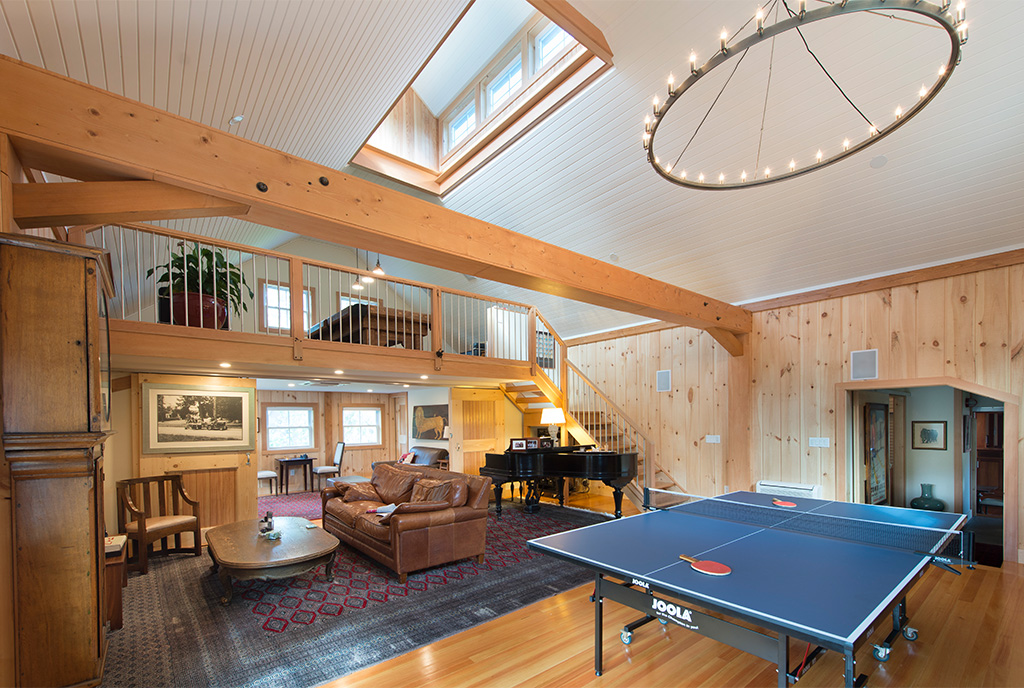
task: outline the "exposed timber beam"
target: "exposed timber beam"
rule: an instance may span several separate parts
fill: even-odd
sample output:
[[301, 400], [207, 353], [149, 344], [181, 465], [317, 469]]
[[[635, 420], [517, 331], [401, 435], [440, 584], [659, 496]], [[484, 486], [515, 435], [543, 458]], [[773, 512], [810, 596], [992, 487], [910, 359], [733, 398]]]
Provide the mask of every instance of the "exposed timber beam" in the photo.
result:
[[20, 231], [13, 218], [13, 185], [15, 181], [21, 182], [23, 176], [22, 169], [13, 149], [7, 136], [0, 132], [0, 233], [12, 233]]
[[613, 55], [610, 47], [603, 33], [566, 0], [527, 0], [530, 4], [564, 30], [595, 55], [608, 65], [612, 65]]
[[113, 224], [121, 222], [224, 216], [241, 216], [248, 212], [247, 205], [155, 181], [103, 181], [70, 183], [14, 184], [14, 218], [20, 227], [25, 228], [88, 224]]
[[6, 96], [0, 100], [0, 132], [8, 135], [23, 164], [74, 178], [73, 169], [90, 178], [150, 179], [251, 206], [246, 220], [350, 247], [369, 249], [404, 259], [630, 313], [704, 329], [714, 327], [734, 333], [750, 332], [752, 317], [748, 311], [449, 210], [442, 207], [226, 133], [0, 55], [0, 82], [5, 84]]

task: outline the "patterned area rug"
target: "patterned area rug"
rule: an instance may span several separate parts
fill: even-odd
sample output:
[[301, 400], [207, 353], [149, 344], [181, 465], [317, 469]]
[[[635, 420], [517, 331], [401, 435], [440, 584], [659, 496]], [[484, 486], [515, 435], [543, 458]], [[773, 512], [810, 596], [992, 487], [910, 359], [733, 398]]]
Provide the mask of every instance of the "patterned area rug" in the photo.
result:
[[306, 518], [312, 520], [322, 518], [322, 504], [319, 492], [302, 492], [285, 495], [274, 495], [258, 497], [258, 504], [257, 513], [262, 517], [267, 511], [271, 511], [276, 516], [292, 516]]
[[103, 686], [314, 686], [406, 652], [592, 580], [592, 573], [527, 550], [525, 540], [606, 520], [606, 515], [545, 504], [539, 514], [527, 515], [515, 508], [504, 509], [500, 520], [489, 512], [487, 549], [484, 563], [466, 560], [409, 575], [406, 585], [398, 584], [396, 574], [341, 544], [336, 558], [332, 581], [325, 578], [323, 566], [300, 577], [276, 581], [235, 582], [233, 603], [220, 605], [221, 587], [207, 557], [176, 556], [151, 560], [149, 575], [132, 574], [124, 594], [124, 628], [110, 634]]

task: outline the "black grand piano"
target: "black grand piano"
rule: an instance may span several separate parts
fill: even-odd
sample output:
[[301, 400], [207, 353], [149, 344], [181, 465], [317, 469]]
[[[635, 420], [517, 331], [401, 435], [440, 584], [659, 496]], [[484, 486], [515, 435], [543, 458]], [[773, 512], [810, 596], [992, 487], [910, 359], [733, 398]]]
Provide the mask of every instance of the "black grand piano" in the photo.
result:
[[591, 446], [555, 447], [506, 451], [500, 454], [486, 453], [485, 465], [479, 468], [480, 475], [492, 477], [496, 502], [496, 513], [500, 516], [502, 505], [502, 487], [504, 482], [525, 482], [527, 486], [523, 510], [528, 513], [539, 511], [540, 493], [538, 482], [541, 478], [557, 478], [559, 503], [563, 504], [564, 478], [583, 478], [602, 481], [614, 489], [615, 517], [621, 518], [622, 488], [637, 476], [637, 454], [593, 450]]

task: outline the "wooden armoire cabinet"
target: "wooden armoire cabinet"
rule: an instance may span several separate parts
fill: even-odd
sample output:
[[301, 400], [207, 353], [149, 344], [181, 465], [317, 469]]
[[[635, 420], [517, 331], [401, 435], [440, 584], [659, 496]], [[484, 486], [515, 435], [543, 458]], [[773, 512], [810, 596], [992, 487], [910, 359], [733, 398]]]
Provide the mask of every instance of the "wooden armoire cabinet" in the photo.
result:
[[102, 251], [29, 237], [0, 234], [0, 403], [2, 407], [2, 467], [0, 477], [0, 543], [0, 593], [0, 660], [0, 685], [35, 686], [95, 685], [102, 675], [105, 648], [102, 444], [106, 436], [101, 377], [107, 351], [105, 302], [101, 274]]

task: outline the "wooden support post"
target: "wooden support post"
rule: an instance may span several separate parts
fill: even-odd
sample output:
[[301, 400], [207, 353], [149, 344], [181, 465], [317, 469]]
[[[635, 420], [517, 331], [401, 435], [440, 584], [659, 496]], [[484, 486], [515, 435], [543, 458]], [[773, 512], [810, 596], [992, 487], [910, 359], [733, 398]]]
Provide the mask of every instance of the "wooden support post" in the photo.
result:
[[0, 132], [0, 233], [20, 233], [20, 229], [14, 220], [13, 183], [17, 180], [22, 176], [20, 164], [7, 136]]
[[294, 342], [293, 359], [302, 361], [302, 343], [308, 334], [305, 329], [303, 308], [304, 286], [302, 271], [302, 258], [293, 257], [289, 261], [289, 288], [290, 310], [290, 329]]

